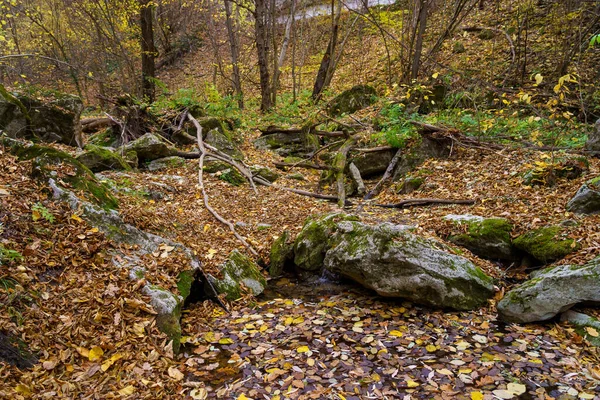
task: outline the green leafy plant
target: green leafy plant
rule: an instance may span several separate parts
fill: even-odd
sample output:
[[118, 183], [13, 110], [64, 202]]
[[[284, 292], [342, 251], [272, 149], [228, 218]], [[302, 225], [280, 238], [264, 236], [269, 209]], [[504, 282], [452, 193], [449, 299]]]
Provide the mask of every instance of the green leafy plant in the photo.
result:
[[600, 34], [597, 34], [591, 37], [589, 46], [592, 47], [593, 47], [596, 45], [600, 45]]
[[10, 263], [18, 261], [22, 261], [23, 257], [20, 252], [10, 249], [6, 249], [4, 246], [0, 245], [0, 264], [4, 263], [5, 262]]
[[34, 221], [38, 221], [39, 219], [43, 219], [47, 221], [47, 222], [54, 223], [55, 219], [54, 215], [44, 206], [40, 203], [39, 202], [35, 204], [34, 204], [32, 208], [32, 218]]

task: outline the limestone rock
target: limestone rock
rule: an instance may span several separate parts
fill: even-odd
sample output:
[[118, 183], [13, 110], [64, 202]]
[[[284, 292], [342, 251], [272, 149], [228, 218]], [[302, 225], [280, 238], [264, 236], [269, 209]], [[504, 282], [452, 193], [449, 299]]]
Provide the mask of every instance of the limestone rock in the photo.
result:
[[209, 275], [211, 282], [219, 293], [225, 293], [228, 300], [236, 300], [240, 298], [242, 294], [242, 284], [251, 291], [253, 295], [257, 296], [263, 292], [266, 286], [266, 281], [261, 273], [258, 265], [248, 257], [234, 249], [230, 254], [227, 260], [221, 267], [222, 279], [217, 279]]
[[[443, 220], [451, 221], [457, 229], [448, 238], [449, 241], [460, 246], [467, 248], [473, 253], [483, 258], [494, 260], [515, 260], [519, 258], [516, 250], [512, 244], [510, 234], [512, 230], [513, 226], [507, 219], [501, 218], [486, 218], [470, 215], [446, 215]], [[460, 228], [466, 226], [467, 232]]]
[[600, 302], [600, 258], [597, 258], [581, 266], [575, 265], [562, 265], [548, 268], [536, 273], [533, 278], [510, 291], [505, 296], [498, 304], [499, 315], [504, 321], [524, 323], [547, 320], [579, 303], [586, 302]]
[[282, 156], [301, 156], [315, 151], [319, 145], [317, 137], [304, 132], [298, 133], [273, 133], [265, 134], [254, 140], [253, 145], [259, 150], [271, 150]]
[[118, 151], [123, 154], [133, 151], [137, 154], [139, 162], [147, 162], [158, 159], [177, 155], [179, 151], [160, 136], [153, 133], [146, 133], [146, 134], [120, 147]]
[[284, 231], [279, 238], [274, 241], [271, 247], [270, 254], [270, 259], [269, 274], [274, 277], [279, 276], [282, 274], [287, 264], [289, 264], [293, 259], [293, 243], [290, 239], [290, 234], [288, 231]]
[[397, 191], [398, 194], [409, 194], [419, 189], [423, 185], [424, 181], [424, 177], [407, 176], [402, 182], [400, 186]]
[[573, 198], [568, 202], [567, 207], [569, 211], [581, 214], [596, 214], [600, 213], [600, 177], [587, 182], [586, 184], [582, 185]]
[[186, 162], [184, 158], [176, 156], [170, 156], [172, 157], [167, 157], [154, 160], [147, 164], [147, 169], [150, 171], [155, 171], [184, 166]]
[[409, 231], [408, 227], [385, 223], [373, 226], [355, 221], [341, 221], [335, 225], [333, 234], [330, 240], [331, 247], [325, 254], [324, 265], [327, 270], [353, 280], [385, 297], [399, 297], [430, 306], [463, 310], [473, 309], [485, 304], [494, 292], [492, 279], [467, 259], [447, 252], [440, 242], [419, 237]]
[[327, 107], [328, 113], [333, 116], [338, 116], [344, 114], [351, 114], [372, 104], [377, 94], [376, 90], [372, 87], [367, 85], [357, 85], [350, 89], [343, 92], [330, 101]]
[[589, 136], [585, 146], [586, 150], [591, 151], [592, 155], [597, 157], [600, 156], [600, 119], [598, 119], [595, 124], [593, 132]]
[[351, 162], [353, 162], [360, 172], [362, 178], [368, 178], [376, 175], [380, 175], [384, 173], [396, 152], [395, 148], [390, 150], [374, 152], [363, 153], [356, 156], [351, 159]]
[[529, 254], [542, 263], [548, 263], [558, 260], [579, 249], [580, 245], [575, 241], [566, 237], [562, 232], [564, 230], [559, 226], [549, 226], [530, 231], [514, 239], [513, 243], [515, 247]]
[[83, 103], [79, 97], [60, 93], [56, 93], [51, 96], [44, 96], [48, 99], [41, 101], [31, 95], [16, 94], [14, 98], [18, 99], [28, 111], [30, 122], [17, 105], [0, 96], [0, 127], [9, 137], [29, 139], [35, 137], [47, 142], [59, 142], [68, 145], [82, 147], [83, 143], [82, 131], [80, 119], [83, 108]]
[[89, 144], [85, 146], [85, 151], [75, 158], [94, 172], [99, 172], [107, 170], [125, 170], [127, 171], [132, 169], [125, 159], [119, 154], [109, 148]]

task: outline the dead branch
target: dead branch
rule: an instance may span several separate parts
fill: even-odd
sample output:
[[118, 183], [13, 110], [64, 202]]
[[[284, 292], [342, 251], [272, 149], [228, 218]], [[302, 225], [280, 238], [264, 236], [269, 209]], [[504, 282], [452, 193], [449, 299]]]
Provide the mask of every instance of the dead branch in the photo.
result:
[[254, 256], [258, 256], [258, 252], [240, 235], [237, 232], [234, 225], [229, 221], [220, 216], [210, 205], [208, 201], [208, 195], [205, 188], [203, 180], [203, 169], [204, 159], [206, 155], [206, 148], [203, 141], [202, 134], [202, 128], [196, 119], [188, 113], [187, 118], [195, 125], [197, 132], [197, 142], [200, 153], [198, 178], [199, 186], [202, 192], [205, 207], [218, 221], [229, 227], [233, 234]]
[[476, 203], [476, 200], [468, 200], [470, 199], [463, 200], [459, 199], [457, 200], [447, 199], [425, 198], [419, 199], [408, 199], [395, 204], [374, 204], [379, 207], [390, 208], [407, 208], [417, 206], [437, 204], [466, 204], [471, 205]]
[[364, 200], [368, 200], [378, 195], [382, 189], [384, 184], [385, 184], [391, 179], [396, 168], [396, 166], [402, 154], [402, 149], [398, 149], [389, 164], [383, 176], [376, 185], [364, 198]]
[[363, 195], [366, 191], [366, 189], [359, 170], [353, 162], [351, 162], [348, 167], [349, 169], [350, 174], [355, 182], [357, 183], [357, 192], [359, 195]]
[[308, 131], [306, 128], [279, 128], [275, 126], [270, 126], [265, 129], [260, 130], [262, 136], [273, 134], [299, 134], [306, 131], [308, 134], [312, 134], [317, 136], [330, 137], [341, 137], [346, 135], [343, 131], [328, 131], [318, 130], [313, 126], [308, 127]]
[[357, 138], [356, 136], [351, 136], [343, 143], [335, 157], [333, 162], [333, 166], [336, 172], [336, 176], [338, 197], [338, 206], [342, 208], [345, 204], [346, 193], [345, 190], [345, 172], [348, 152], [349, 152], [356, 142]]
[[107, 117], [100, 117], [96, 118], [81, 119], [82, 128], [83, 132], [89, 133], [95, 131], [99, 128], [107, 127], [111, 126], [115, 126], [117, 125], [114, 121]]
[[380, 147], [366, 148], [355, 148], [352, 150], [357, 151], [363, 153], [382, 152], [386, 151], [395, 150], [395, 148], [391, 146], [378, 146]]
[[[337, 202], [339, 198], [336, 196], [326, 195], [320, 194], [298, 189], [290, 188], [282, 186], [276, 185], [258, 176], [254, 177], [255, 182], [265, 186], [272, 187], [281, 190], [313, 198], [327, 200]], [[345, 206], [351, 206], [353, 203], [347, 200], [345, 202]]]

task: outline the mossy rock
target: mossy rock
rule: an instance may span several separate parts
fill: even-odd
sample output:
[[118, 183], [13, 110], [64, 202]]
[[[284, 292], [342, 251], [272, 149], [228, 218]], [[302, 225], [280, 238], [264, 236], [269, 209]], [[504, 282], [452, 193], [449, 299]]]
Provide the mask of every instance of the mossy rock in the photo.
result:
[[400, 186], [397, 191], [398, 194], [409, 194], [419, 189], [423, 184], [425, 180], [423, 177], [419, 177], [407, 176], [402, 182]]
[[274, 277], [280, 276], [288, 265], [292, 262], [294, 257], [293, 248], [293, 241], [291, 241], [290, 234], [288, 231], [284, 231], [272, 244], [270, 252], [270, 257], [269, 274]]
[[266, 167], [258, 165], [254, 165], [250, 167], [250, 169], [253, 175], [256, 176], [260, 177], [272, 183], [276, 181], [279, 177], [280, 175], [276, 172]]
[[457, 41], [453, 43], [452, 50], [453, 53], [458, 54], [464, 53], [466, 51], [465, 47], [463, 43], [459, 41]]
[[215, 161], [211, 161], [204, 166], [204, 171], [210, 173], [214, 176], [221, 180], [229, 183], [235, 186], [239, 186], [247, 182], [247, 179], [236, 169], [232, 167], [228, 164], [223, 162]]
[[451, 140], [431, 140], [425, 137], [421, 137], [410, 145], [407, 149], [403, 150], [403, 154], [395, 169], [393, 180], [397, 181], [404, 178], [406, 174], [412, 171], [422, 164], [427, 160], [432, 158], [437, 159], [449, 158], [451, 146]]
[[[239, 149], [234, 135], [233, 134], [233, 123], [226, 119], [214, 117], [204, 117], [197, 120], [202, 128], [202, 134], [204, 142], [212, 146], [238, 160], [243, 159], [243, 154]], [[193, 137], [197, 137], [197, 132], [194, 126], [188, 124], [186, 132]]]
[[172, 157], [167, 157], [159, 159], [154, 160], [147, 164], [146, 168], [150, 171], [155, 171], [173, 168], [181, 167], [185, 166], [186, 161], [184, 158], [177, 156], [170, 156]]
[[180, 343], [182, 334], [180, 322], [183, 303], [183, 297], [176, 295], [161, 287], [154, 285], [146, 285], [143, 290], [146, 295], [150, 296], [150, 303], [157, 313], [156, 321], [158, 329], [165, 333], [172, 343], [174, 353], [178, 353], [180, 348]]
[[121, 170], [130, 171], [132, 168], [121, 155], [109, 148], [89, 144], [84, 147], [84, 152], [75, 158], [95, 173], [107, 170]]
[[[32, 164], [33, 168], [32, 175], [37, 178], [47, 183], [50, 178], [56, 179], [58, 178], [75, 189], [83, 191], [86, 197], [105, 209], [116, 209], [118, 206], [118, 202], [112, 195], [109, 189], [96, 178], [92, 171], [72, 156], [62, 151], [49, 147], [23, 142], [9, 138], [5, 136], [0, 136], [0, 142], [13, 154], [21, 160], [32, 160]], [[71, 173], [64, 173], [64, 168], [61, 170], [54, 167], [65, 166], [73, 172]]]
[[494, 260], [517, 260], [519, 257], [516, 248], [512, 245], [511, 234], [513, 227], [512, 223], [506, 219], [502, 218], [486, 218], [469, 215], [449, 215], [443, 218], [451, 222], [458, 228], [462, 226], [466, 226], [466, 232], [453, 234], [448, 237], [448, 240], [453, 243], [466, 248], [475, 254], [483, 258]]
[[344, 114], [351, 114], [359, 110], [369, 106], [374, 103], [377, 93], [373, 87], [366, 85], [357, 85], [350, 89], [343, 92], [330, 101], [327, 107], [328, 113], [333, 116], [338, 116]]
[[574, 240], [569, 238], [563, 233], [563, 229], [559, 226], [549, 226], [530, 231], [514, 239], [513, 243], [515, 247], [529, 254], [542, 263], [549, 263], [560, 259], [580, 248], [580, 244]]
[[118, 139], [114, 132], [113, 127], [109, 127], [100, 131], [89, 136], [87, 141], [89, 145], [90, 144], [103, 147], [113, 147], [117, 142], [118, 144]]
[[600, 176], [587, 182], [586, 184], [582, 185], [572, 199], [568, 202], [567, 207], [569, 211], [581, 214], [596, 214], [600, 213]]
[[582, 313], [575, 312], [575, 311], [570, 310], [565, 312], [561, 315], [561, 321], [566, 321], [573, 325], [576, 333], [588, 340], [593, 346], [600, 347], [600, 326], [600, 320]]
[[292, 173], [287, 175], [287, 178], [297, 180], [303, 181], [306, 180], [306, 177], [300, 173]]
[[494, 38], [495, 36], [495, 34], [493, 30], [489, 29], [482, 29], [477, 35], [479, 39], [484, 40], [490, 40]]
[[172, 156], [176, 156], [179, 152], [178, 150], [159, 135], [152, 133], [146, 133], [146, 134], [120, 147], [117, 151], [121, 154], [126, 154], [133, 151], [137, 154], [139, 162], [149, 162], [158, 159]]
[[319, 271], [323, 266], [323, 262], [328, 246], [329, 238], [333, 232], [337, 223], [341, 221], [357, 221], [358, 217], [342, 213], [334, 213], [321, 216], [308, 218], [294, 242], [294, 265], [301, 270], [310, 271]]
[[559, 179], [564, 179], [571, 180], [579, 177], [589, 170], [589, 162], [585, 157], [579, 156], [576, 157], [566, 156], [558, 159], [553, 163], [540, 163], [534, 168], [527, 171], [523, 176], [523, 184], [530, 186], [552, 186], [556, 184]]
[[253, 295], [257, 296], [263, 292], [267, 284], [265, 279], [260, 270], [258, 265], [251, 259], [237, 250], [233, 250], [226, 261], [221, 266], [222, 279], [217, 279], [209, 275], [209, 279], [219, 294], [225, 294], [227, 299], [231, 301], [239, 299], [242, 295], [242, 284], [251, 291]]

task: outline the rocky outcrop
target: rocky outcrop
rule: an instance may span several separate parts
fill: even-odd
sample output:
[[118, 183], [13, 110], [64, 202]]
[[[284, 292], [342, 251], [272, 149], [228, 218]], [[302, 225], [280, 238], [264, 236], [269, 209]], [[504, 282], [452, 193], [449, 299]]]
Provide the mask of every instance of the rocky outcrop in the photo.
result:
[[237, 300], [242, 296], [243, 292], [242, 285], [249, 290], [252, 294], [256, 296], [262, 293], [266, 286], [266, 281], [261, 273], [257, 264], [248, 257], [234, 249], [230, 254], [227, 260], [221, 267], [222, 278], [218, 279], [210, 275], [208, 278], [219, 293], [225, 293], [228, 300]]
[[175, 168], [184, 166], [186, 162], [184, 158], [176, 156], [170, 156], [172, 157], [167, 157], [154, 160], [148, 163], [147, 168], [150, 171], [154, 171], [163, 170], [171, 168]]
[[484, 218], [479, 216], [469, 215], [447, 215], [443, 219], [451, 222], [454, 228], [448, 238], [449, 241], [455, 244], [466, 248], [475, 254], [483, 258], [494, 260], [515, 260], [519, 258], [516, 249], [512, 244], [510, 235], [513, 227], [511, 223], [507, 219], [501, 218]]
[[547, 268], [534, 274], [533, 278], [510, 291], [505, 296], [498, 304], [498, 312], [501, 319], [508, 322], [516, 322], [523, 323], [548, 320], [580, 303], [587, 302], [600, 303], [600, 258], [597, 258], [583, 265], [563, 265]]
[[[197, 119], [202, 129], [203, 139], [205, 143], [212, 146], [238, 160], [243, 159], [243, 155], [236, 142], [233, 132], [233, 124], [226, 119], [214, 117], [206, 117]], [[194, 126], [188, 123], [186, 131], [187, 134], [175, 133], [173, 139], [183, 144], [194, 144], [197, 136], [197, 132]]]
[[140, 163], [147, 162], [162, 158], [179, 155], [179, 151], [173, 146], [160, 136], [153, 133], [146, 133], [146, 134], [120, 147], [117, 151], [122, 154], [125, 154], [131, 152], [135, 152]]
[[377, 175], [383, 174], [386, 170], [396, 152], [395, 148], [394, 149], [383, 151], [362, 153], [355, 156], [350, 160], [358, 169], [362, 178], [368, 178]]
[[600, 119], [598, 119], [595, 124], [593, 132], [589, 134], [585, 147], [587, 151], [591, 152], [592, 155], [597, 157], [600, 156]]
[[273, 133], [267, 133], [254, 140], [253, 145], [259, 150], [271, 150], [282, 156], [302, 156], [317, 150], [319, 145], [317, 137], [306, 132], [302, 131], [297, 133], [283, 133], [279, 132]]
[[575, 195], [567, 204], [567, 209], [572, 212], [580, 214], [596, 214], [600, 213], [600, 177], [589, 181], [586, 184], [582, 185]]
[[[83, 108], [83, 103], [79, 97], [60, 93], [46, 94], [44, 102], [32, 96], [23, 94], [9, 95], [12, 100], [0, 95], [0, 127], [10, 138], [22, 138], [29, 139], [35, 137], [47, 142], [57, 142], [73, 146], [83, 147], [82, 131], [80, 119]], [[25, 114], [19, 103], [24, 107]]]
[[112, 149], [107, 147], [103, 147], [89, 144], [85, 146], [85, 151], [77, 156], [76, 159], [94, 172], [101, 172], [107, 170], [123, 170], [128, 171], [132, 169], [131, 167], [123, 157]]
[[343, 92], [330, 101], [327, 107], [328, 113], [333, 116], [338, 116], [344, 114], [351, 114], [372, 104], [375, 100], [377, 93], [373, 87], [366, 85], [357, 85], [350, 89]]
[[450, 154], [451, 143], [450, 139], [444, 140], [432, 140], [426, 136], [422, 135], [419, 141], [414, 143], [404, 151], [398, 163], [393, 176], [393, 180], [397, 181], [404, 178], [407, 173], [413, 170], [422, 164], [428, 159], [433, 158], [447, 158]]
[[290, 237], [290, 233], [288, 231], [284, 231], [272, 244], [270, 252], [270, 257], [269, 274], [274, 277], [279, 276], [283, 273], [286, 266], [292, 262], [293, 258], [293, 244]]
[[523, 251], [542, 263], [549, 263], [560, 259], [580, 248], [579, 243], [572, 239], [568, 238], [564, 232], [562, 227], [558, 226], [549, 226], [530, 231], [514, 239], [513, 243], [516, 248]]

